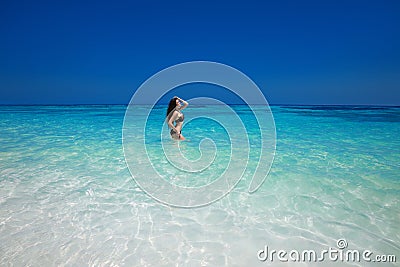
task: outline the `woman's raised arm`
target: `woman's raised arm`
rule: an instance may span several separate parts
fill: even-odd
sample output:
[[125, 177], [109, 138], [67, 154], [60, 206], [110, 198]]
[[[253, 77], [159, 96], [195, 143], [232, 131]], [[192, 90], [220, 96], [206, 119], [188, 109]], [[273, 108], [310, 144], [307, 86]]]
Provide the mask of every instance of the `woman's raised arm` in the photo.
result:
[[188, 105], [188, 102], [176, 96], [176, 99], [177, 97], [179, 101], [183, 103], [183, 106], [180, 107], [180, 111], [181, 110], [185, 109]]

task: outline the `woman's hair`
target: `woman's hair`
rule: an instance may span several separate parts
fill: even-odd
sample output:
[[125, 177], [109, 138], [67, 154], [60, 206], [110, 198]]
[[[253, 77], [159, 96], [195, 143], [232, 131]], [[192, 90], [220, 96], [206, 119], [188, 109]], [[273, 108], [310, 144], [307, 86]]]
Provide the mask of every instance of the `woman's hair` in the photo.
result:
[[177, 98], [175, 97], [171, 99], [168, 106], [166, 117], [168, 117], [173, 110], [174, 110], [176, 106], [176, 102]]

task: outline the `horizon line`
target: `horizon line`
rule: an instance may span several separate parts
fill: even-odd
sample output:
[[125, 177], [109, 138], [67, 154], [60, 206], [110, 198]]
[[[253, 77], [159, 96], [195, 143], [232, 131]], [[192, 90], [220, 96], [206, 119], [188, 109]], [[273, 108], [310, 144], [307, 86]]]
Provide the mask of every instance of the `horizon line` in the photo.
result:
[[[292, 104], [294, 103], [290, 104], [275, 103], [273, 104], [267, 104], [270, 106], [349, 106], [356, 107], [354, 106], [375, 107], [400, 107], [400, 104]], [[130, 104], [109, 104], [105, 103], [99, 104], [92, 104], [94, 103], [88, 104], [33, 104], [4, 104], [0, 103], [0, 106], [127, 106]], [[255, 104], [231, 103], [227, 103], [227, 105], [265, 105], [263, 104]], [[201, 104], [197, 103], [199, 104], [192, 104], [193, 106], [206, 105], [219, 105], [217, 104], [206, 104], [208, 103]], [[139, 106], [144, 105], [153, 105], [151, 104], [134, 104]], [[162, 104], [154, 104], [157, 105], [168, 105], [168, 103]]]

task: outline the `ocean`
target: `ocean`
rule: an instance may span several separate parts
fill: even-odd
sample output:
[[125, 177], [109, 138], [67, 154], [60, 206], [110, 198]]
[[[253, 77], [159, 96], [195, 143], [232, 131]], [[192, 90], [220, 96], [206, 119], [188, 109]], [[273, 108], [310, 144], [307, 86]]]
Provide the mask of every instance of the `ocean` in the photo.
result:
[[[374, 266], [379, 256], [396, 256], [397, 263], [379, 263], [379, 266], [393, 266], [400, 261], [400, 107], [352, 106], [271, 106], [276, 131], [276, 151], [269, 151], [272, 161], [259, 163], [270, 170], [265, 180], [254, 194], [248, 191], [252, 175], [258, 163], [260, 140], [254, 118], [248, 106], [230, 106], [245, 124], [247, 137], [239, 144], [248, 144], [250, 157], [240, 148], [232, 152], [230, 135], [226, 125], [204, 118], [190, 121], [193, 114], [224, 118], [228, 122], [234, 120], [232, 113], [225, 114], [218, 106], [189, 106], [185, 112], [185, 124], [182, 133], [188, 141], [179, 143], [168, 138], [168, 128], [162, 124], [167, 107], [156, 105], [146, 126], [146, 138], [123, 138], [124, 117], [127, 105], [78, 105], [74, 106], [0, 106], [0, 266], [272, 266]], [[214, 201], [194, 207], [175, 207], [159, 201], [146, 192], [135, 179], [135, 172], [153, 182], [154, 169], [164, 182], [189, 188], [204, 187], [217, 180], [230, 163], [232, 168], [230, 173], [238, 175], [238, 182], [233, 184], [231, 190]], [[319, 257], [322, 250], [337, 249], [337, 255], [347, 250], [370, 251], [370, 263], [365, 259], [350, 261], [338, 256], [296, 261], [296, 251], [315, 250]], [[127, 151], [146, 145], [147, 154], [140, 153], [126, 162]], [[153, 168], [140, 167], [147, 158], [151, 160]], [[288, 252], [279, 259], [278, 253], [270, 255], [271, 250]], [[137, 121], [145, 119], [138, 106]], [[246, 163], [244, 172], [237, 164]], [[172, 153], [169, 160], [162, 151]], [[186, 162], [197, 162], [195, 168]], [[233, 153], [240, 161], [231, 160]], [[143, 127], [133, 122], [131, 127]], [[159, 150], [162, 142], [166, 150]], [[181, 173], [183, 167], [191, 169]], [[186, 198], [179, 198], [185, 204]]]

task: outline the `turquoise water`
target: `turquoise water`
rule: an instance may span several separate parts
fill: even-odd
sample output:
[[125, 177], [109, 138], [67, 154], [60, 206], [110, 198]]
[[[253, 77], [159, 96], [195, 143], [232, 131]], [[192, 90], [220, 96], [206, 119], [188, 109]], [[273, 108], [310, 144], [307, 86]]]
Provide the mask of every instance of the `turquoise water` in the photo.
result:
[[[277, 136], [275, 158], [268, 177], [259, 190], [252, 194], [247, 192], [255, 162], [250, 161], [243, 178], [230, 194], [213, 204], [200, 208], [190, 209], [174, 208], [163, 205], [151, 198], [136, 185], [127, 167], [122, 147], [122, 128], [126, 106], [0, 106], [0, 265], [67, 266], [105, 265], [110, 266], [264, 266], [306, 266], [312, 263], [299, 263], [259, 262], [257, 252], [265, 246], [278, 250], [336, 248], [336, 239], [345, 238], [350, 249], [369, 249], [376, 254], [393, 254], [400, 258], [400, 108], [313, 106], [272, 106]], [[158, 134], [151, 135], [152, 123], [146, 141], [156, 168], [169, 182], [189, 186], [201, 186], [211, 181], [222, 172], [229, 159], [229, 140], [223, 127], [206, 120], [198, 120], [184, 127], [183, 134], [191, 141], [181, 144], [182, 149], [191, 160], [201, 156], [198, 148], [200, 137], [213, 139], [218, 152], [208, 172], [200, 173], [197, 179], [187, 179], [169, 172], [169, 163], [162, 154], [151, 149], [162, 139]], [[252, 127], [254, 120], [245, 106], [236, 106], [234, 110]], [[184, 118], [189, 121], [191, 112], [210, 112], [208, 107], [188, 108]], [[259, 142], [253, 128], [249, 126], [250, 146], [257, 146]], [[165, 107], [158, 107], [152, 116], [164, 117]], [[325, 262], [326, 265], [343, 266], [343, 262]], [[143, 140], [131, 140], [131, 146], [139, 145]], [[212, 116], [219, 115], [218, 107], [213, 107]], [[369, 265], [363, 262], [350, 264], [362, 266]], [[205, 148], [203, 157], [210, 156]]]

